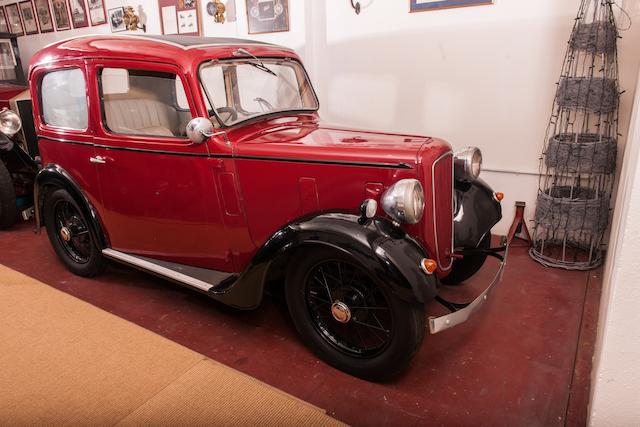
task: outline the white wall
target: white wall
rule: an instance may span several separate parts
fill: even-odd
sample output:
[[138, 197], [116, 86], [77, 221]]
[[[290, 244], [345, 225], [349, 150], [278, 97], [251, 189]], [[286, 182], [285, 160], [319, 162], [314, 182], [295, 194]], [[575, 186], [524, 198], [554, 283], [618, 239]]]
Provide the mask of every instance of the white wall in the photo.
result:
[[[290, 32], [248, 36], [245, 0], [236, 0], [237, 22], [217, 24], [206, 13], [206, 0], [201, 0], [204, 35], [254, 38], [295, 48], [304, 59], [320, 97], [322, 117], [327, 121], [364, 128], [431, 135], [445, 138], [456, 148], [472, 145], [480, 146], [485, 156], [485, 179], [497, 190], [505, 193], [504, 218], [495, 231], [505, 234], [513, 217], [513, 205], [516, 200], [526, 201], [528, 217], [533, 215], [538, 184], [538, 164], [557, 81], [567, 42], [580, 0], [495, 0], [495, 5], [408, 14], [408, 0], [360, 0], [364, 8], [359, 16], [355, 14], [347, 0], [290, 0]], [[621, 101], [621, 130], [627, 129], [635, 79], [640, 61], [637, 48], [640, 43], [640, 24], [635, 24], [619, 43], [621, 86], [627, 90]], [[108, 25], [93, 28], [18, 38], [25, 64], [32, 54], [45, 44], [77, 34], [110, 31]], [[144, 8], [150, 33], [158, 33], [160, 28], [157, 0], [106, 0], [106, 9], [127, 4]], [[636, 0], [618, 0], [634, 21], [640, 22], [640, 3]]]
[[[485, 178], [496, 190], [505, 192], [504, 219], [495, 231], [505, 233], [513, 218], [515, 200], [527, 201], [527, 216], [533, 216], [538, 185], [538, 165], [557, 81], [568, 40], [579, 4], [579, 0], [496, 0], [495, 5], [408, 14], [406, 2], [393, 3], [377, 0], [363, 0], [364, 10], [356, 16], [346, 1], [331, 4], [321, 13], [317, 13], [313, 24], [324, 28], [316, 28], [314, 77], [321, 101], [323, 117], [327, 120], [369, 128], [433, 135], [447, 139], [456, 148], [472, 145], [480, 147], [484, 154]], [[621, 128], [626, 129], [639, 61], [640, 24], [636, 24], [620, 42], [621, 85], [628, 91], [621, 99]], [[632, 0], [617, 2], [639, 23], [640, 2]]]
[[640, 288], [639, 284], [640, 272], [640, 77], [639, 75], [633, 116], [618, 193], [619, 195], [615, 210], [604, 278], [593, 374], [589, 424], [593, 426], [638, 426], [640, 422], [640, 327]]

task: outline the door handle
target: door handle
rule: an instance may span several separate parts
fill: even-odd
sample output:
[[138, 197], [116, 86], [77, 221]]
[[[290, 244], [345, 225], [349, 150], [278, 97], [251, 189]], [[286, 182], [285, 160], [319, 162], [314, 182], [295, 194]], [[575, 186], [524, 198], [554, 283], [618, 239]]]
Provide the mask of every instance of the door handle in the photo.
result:
[[105, 164], [106, 162], [106, 158], [102, 156], [96, 156], [94, 157], [90, 157], [89, 161], [92, 163], [99, 164]]

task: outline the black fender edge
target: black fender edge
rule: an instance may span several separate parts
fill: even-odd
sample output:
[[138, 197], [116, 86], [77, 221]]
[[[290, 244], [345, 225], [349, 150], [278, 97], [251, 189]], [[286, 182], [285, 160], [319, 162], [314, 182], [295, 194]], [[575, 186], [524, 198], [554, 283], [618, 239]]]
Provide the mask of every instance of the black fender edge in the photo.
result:
[[262, 297], [265, 278], [272, 262], [281, 257], [290, 258], [299, 250], [312, 246], [320, 246], [331, 247], [351, 256], [365, 267], [370, 274], [382, 285], [399, 298], [412, 303], [424, 303], [433, 299], [437, 293], [438, 282], [435, 276], [424, 273], [420, 267], [420, 263], [427, 255], [421, 245], [402, 230], [386, 219], [376, 218], [360, 223], [360, 216], [340, 213], [324, 213], [293, 222], [272, 235], [254, 257], [251, 263], [237, 281], [230, 286], [229, 293], [247, 295], [247, 291], [260, 293], [254, 299], [257, 305]]
[[454, 217], [454, 246], [456, 249], [463, 248], [476, 248], [483, 238], [502, 217], [502, 210], [500, 202], [494, 198], [494, 192], [488, 184], [480, 179], [470, 182], [455, 181], [455, 186], [456, 210]]
[[101, 245], [101, 249], [108, 248], [108, 242], [107, 237], [103, 230], [98, 213], [84, 194], [79, 186], [67, 171], [58, 165], [54, 164], [49, 164], [38, 172], [35, 179], [34, 188], [35, 228], [36, 233], [40, 233], [43, 222], [42, 213], [44, 206], [44, 195], [43, 190], [50, 186], [65, 189], [74, 199], [82, 211], [83, 215], [89, 219], [89, 230], [95, 242]]

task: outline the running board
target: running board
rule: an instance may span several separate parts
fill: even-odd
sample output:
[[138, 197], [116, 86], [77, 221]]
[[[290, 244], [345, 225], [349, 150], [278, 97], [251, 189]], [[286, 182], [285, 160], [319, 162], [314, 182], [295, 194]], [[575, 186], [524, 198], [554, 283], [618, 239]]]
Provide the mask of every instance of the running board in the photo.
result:
[[215, 292], [215, 287], [222, 286], [231, 279], [235, 279], [235, 274], [184, 265], [167, 261], [163, 261], [125, 253], [108, 248], [102, 250], [103, 255], [106, 257], [156, 275], [204, 292]]

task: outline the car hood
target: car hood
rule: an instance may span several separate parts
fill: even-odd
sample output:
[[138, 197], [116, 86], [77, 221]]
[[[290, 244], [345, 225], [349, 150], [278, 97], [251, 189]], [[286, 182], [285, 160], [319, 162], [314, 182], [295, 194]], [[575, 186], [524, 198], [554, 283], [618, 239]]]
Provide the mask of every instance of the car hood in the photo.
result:
[[296, 117], [285, 117], [243, 126], [229, 132], [230, 141], [235, 141], [234, 154], [239, 157], [277, 158], [281, 160], [290, 159], [297, 161], [351, 163], [355, 164], [406, 167], [415, 168], [419, 160], [421, 150], [434, 151], [434, 157], [438, 153], [451, 148], [443, 141], [429, 137], [349, 129], [320, 122], [314, 117], [298, 116]]

